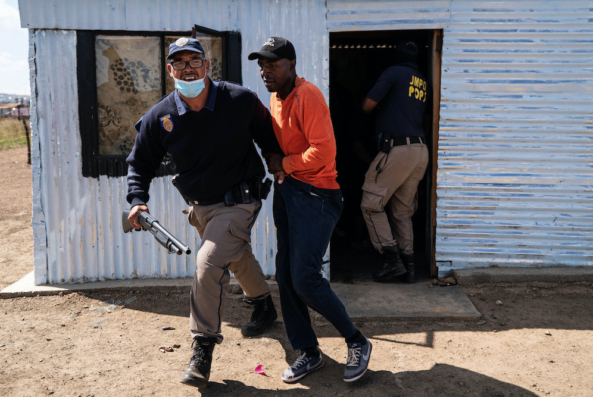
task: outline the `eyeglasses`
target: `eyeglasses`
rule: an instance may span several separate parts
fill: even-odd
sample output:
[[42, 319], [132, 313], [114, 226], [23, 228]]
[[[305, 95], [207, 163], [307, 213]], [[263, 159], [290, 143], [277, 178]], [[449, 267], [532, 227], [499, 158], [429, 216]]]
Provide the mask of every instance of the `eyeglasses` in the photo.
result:
[[182, 61], [170, 62], [174, 70], [184, 70], [186, 67], [188, 63], [191, 68], [201, 68], [205, 60], [204, 58], [200, 58], [198, 59], [193, 59], [188, 62], [184, 61]]

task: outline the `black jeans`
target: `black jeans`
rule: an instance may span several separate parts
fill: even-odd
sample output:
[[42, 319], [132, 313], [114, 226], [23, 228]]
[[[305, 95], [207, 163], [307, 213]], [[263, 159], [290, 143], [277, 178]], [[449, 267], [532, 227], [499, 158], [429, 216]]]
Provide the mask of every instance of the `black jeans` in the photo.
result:
[[330, 321], [345, 339], [355, 334], [356, 330], [342, 303], [332, 290], [329, 283], [321, 274], [323, 258], [329, 244], [332, 232], [341, 214], [343, 207], [341, 191], [317, 188], [288, 176], [282, 184], [275, 183], [273, 209], [274, 220], [277, 229], [278, 249], [276, 259], [276, 279], [278, 283], [283, 318], [290, 343], [295, 350], [317, 346], [318, 342], [311, 325], [308, 309], [310, 307]]

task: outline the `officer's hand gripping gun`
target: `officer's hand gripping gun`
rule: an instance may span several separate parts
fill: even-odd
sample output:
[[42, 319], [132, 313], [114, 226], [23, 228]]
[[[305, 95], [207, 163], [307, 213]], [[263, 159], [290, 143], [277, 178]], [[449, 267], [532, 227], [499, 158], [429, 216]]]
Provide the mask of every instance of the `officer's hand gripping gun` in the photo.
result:
[[[168, 253], [173, 254], [181, 255], [182, 253], [191, 254], [189, 247], [184, 244], [175, 237], [159, 224], [159, 222], [147, 212], [143, 212], [139, 214], [139, 222], [142, 226], [142, 230], [148, 231], [153, 234], [157, 241], [168, 250]], [[137, 229], [134, 229], [128, 219], [130, 211], [125, 209], [122, 214], [122, 223], [124, 234]]]

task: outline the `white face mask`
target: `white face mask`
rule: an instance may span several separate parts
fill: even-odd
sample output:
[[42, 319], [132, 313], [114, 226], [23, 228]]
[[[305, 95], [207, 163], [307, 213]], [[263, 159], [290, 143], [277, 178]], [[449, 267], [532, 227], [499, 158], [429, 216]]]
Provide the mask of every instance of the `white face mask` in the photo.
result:
[[181, 94], [185, 97], [190, 98], [194, 98], [198, 96], [202, 91], [205, 87], [205, 78], [207, 74], [205, 74], [203, 78], [198, 80], [192, 81], [187, 81], [181, 80], [174, 78], [175, 82], [175, 87], [179, 92]]

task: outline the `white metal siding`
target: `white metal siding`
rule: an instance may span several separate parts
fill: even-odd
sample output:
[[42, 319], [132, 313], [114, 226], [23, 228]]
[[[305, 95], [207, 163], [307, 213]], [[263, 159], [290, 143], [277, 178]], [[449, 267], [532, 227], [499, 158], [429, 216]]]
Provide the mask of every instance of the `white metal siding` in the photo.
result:
[[58, 0], [19, 0], [19, 6], [21, 17], [21, 24], [22, 28], [80, 30], [125, 30], [148, 31], [189, 31], [193, 25], [202, 21], [204, 26], [217, 30], [235, 30], [237, 26], [237, 2], [231, 0], [221, 1], [212, 0], [204, 1], [178, 0], [174, 1], [164, 0], [124, 0], [102, 1]]
[[[76, 69], [76, 29], [188, 30], [195, 24], [219, 30], [239, 30], [242, 36], [243, 84], [257, 93], [264, 104], [268, 106], [270, 96], [261, 81], [256, 63], [247, 61], [248, 53], [259, 49], [268, 37], [282, 34], [294, 43], [298, 56], [297, 73], [320, 87], [327, 100], [329, 75], [329, 40], [325, 24], [325, 5], [321, 2], [309, 0], [280, 3], [271, 0], [254, 2], [222, 1], [120, 1], [107, 2], [45, 1], [20, 2], [22, 26], [38, 29], [30, 34], [33, 105], [31, 118], [33, 138], [33, 227], [35, 243], [35, 280], [37, 284], [148, 277], [177, 277], [192, 276], [195, 269], [194, 253], [189, 257], [168, 255], [149, 233], [122, 234], [121, 229], [121, 211], [128, 206], [125, 197], [127, 189], [125, 178], [83, 178], [81, 172], [79, 124]], [[156, 178], [151, 185], [149, 207], [165, 227], [195, 250], [200, 240], [181, 212], [185, 205], [168, 178]], [[252, 232], [252, 247], [266, 274], [275, 274], [276, 241], [270, 198], [265, 203]], [[63, 30], [45, 30], [58, 27]]]
[[[121, 229], [121, 211], [128, 206], [125, 200], [126, 190], [125, 178], [82, 178], [80, 157], [81, 145], [79, 129], [76, 72], [76, 33], [72, 31], [38, 30], [31, 34], [33, 48], [31, 61], [35, 70], [35, 84], [37, 93], [34, 97], [32, 124], [34, 152], [32, 162], [34, 189], [33, 224], [35, 243], [35, 265], [36, 283], [55, 283], [138, 277], [177, 277], [192, 274], [196, 264], [192, 257], [167, 255], [148, 233], [122, 234]], [[170, 231], [194, 247], [198, 241], [197, 235], [187, 226], [187, 222], [174, 222], [175, 216], [181, 220], [182, 199], [169, 187], [168, 178], [157, 178], [151, 188], [151, 210]]]
[[[453, 268], [496, 265], [500, 266], [593, 265], [593, 191], [592, 187], [593, 133], [593, 1], [390, 1], [356, 2], [327, 0], [327, 12], [323, 1], [150, 1], [77, 2], [76, 1], [20, 1], [22, 26], [47, 29], [184, 30], [195, 23], [218, 30], [240, 30], [242, 37], [243, 81], [268, 105], [269, 95], [263, 88], [254, 63], [246, 61], [246, 55], [272, 35], [282, 35], [292, 40], [298, 52], [297, 72], [319, 86], [328, 99], [328, 31], [361, 30], [444, 29], [442, 92], [437, 188], [437, 222], [436, 253], [441, 272]], [[124, 236], [118, 233], [120, 212], [125, 204], [125, 182], [123, 178], [81, 178], [75, 64], [75, 35], [73, 31], [37, 31], [32, 34], [33, 142], [34, 223], [36, 283], [139, 277], [173, 277], [191, 275], [195, 261], [166, 256], [149, 235]], [[191, 245], [199, 242], [179, 213], [183, 205], [166, 178], [158, 178], [151, 190], [151, 210], [174, 232]], [[272, 274], [275, 244], [269, 199], [253, 232], [254, 249], [267, 274]]]
[[401, 30], [444, 28], [449, 24], [451, 0], [439, 0], [435, 1], [419, 0], [370, 1], [360, 0], [327, 0], [327, 25], [330, 32], [352, 31]]
[[508, 266], [593, 265], [593, 1], [508, 1], [504, 2], [452, 1], [451, 21], [444, 33], [441, 114], [438, 168], [436, 258], [441, 272], [453, 268], [495, 265]]

